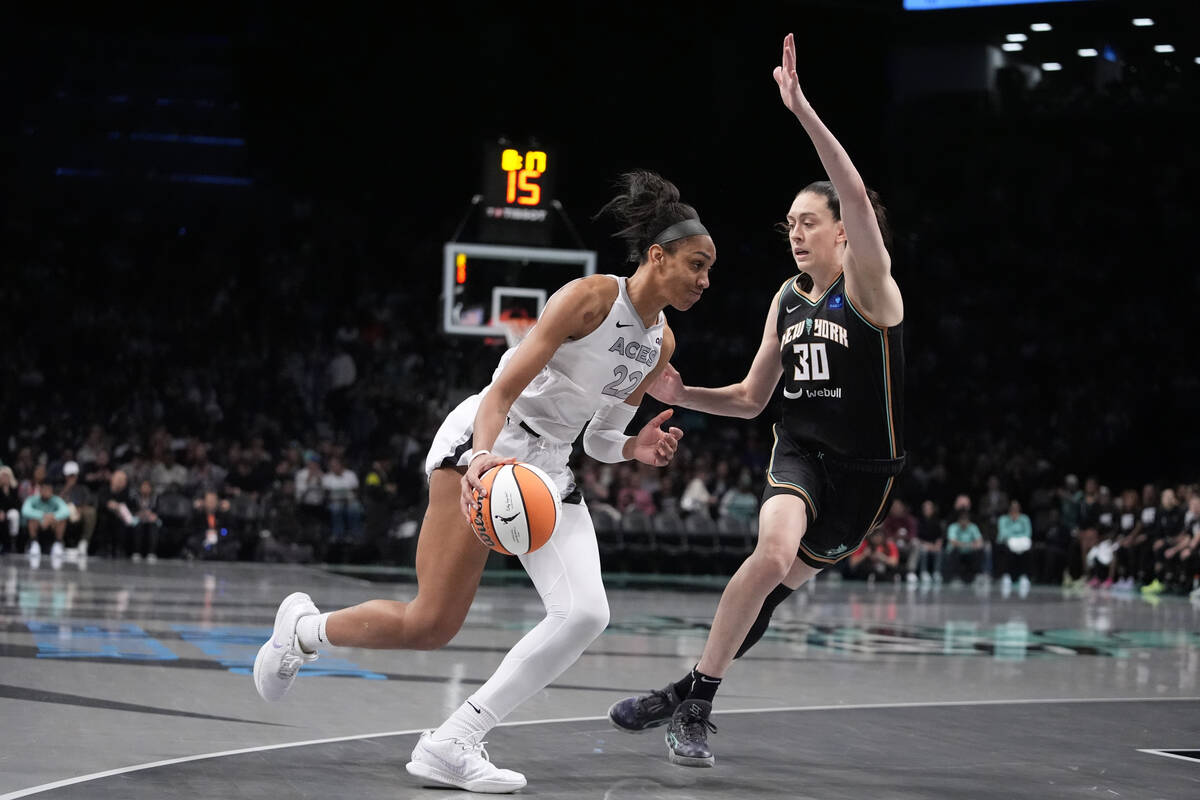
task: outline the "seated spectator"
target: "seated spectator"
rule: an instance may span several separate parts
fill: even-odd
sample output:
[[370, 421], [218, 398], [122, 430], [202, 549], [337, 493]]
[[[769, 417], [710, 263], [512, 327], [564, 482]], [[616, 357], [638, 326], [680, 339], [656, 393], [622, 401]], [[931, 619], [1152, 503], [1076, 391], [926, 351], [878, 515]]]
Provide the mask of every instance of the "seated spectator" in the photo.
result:
[[27, 527], [28, 537], [28, 553], [31, 559], [41, 556], [40, 540], [52, 534], [54, 538], [51, 553], [54, 558], [62, 557], [65, 551], [63, 542], [70, 510], [64, 500], [54, 494], [54, 488], [49, 478], [43, 478], [39, 483], [37, 493], [29, 496], [22, 506], [21, 515]]
[[68, 530], [77, 540], [76, 548], [80, 556], [86, 556], [88, 552], [88, 544], [96, 526], [97, 514], [95, 495], [79, 481], [80, 466], [74, 461], [68, 461], [63, 465], [64, 485], [60, 495], [67, 504], [70, 513], [68, 525]]
[[757, 516], [759, 508], [759, 499], [751, 490], [753, 479], [748, 469], [743, 469], [740, 474], [736, 485], [728, 489], [720, 500], [719, 515], [748, 522]]
[[200, 498], [209, 491], [220, 493], [224, 490], [227, 472], [224, 468], [210, 461], [208, 455], [208, 447], [203, 443], [195, 445], [193, 452], [193, 459], [189, 469], [186, 484], [187, 491], [194, 497]]
[[131, 486], [140, 486], [143, 481], [149, 479], [153, 466], [145, 456], [140, 446], [134, 444], [128, 451], [128, 460], [120, 464], [119, 469], [126, 473], [127, 479]]
[[297, 472], [304, 468], [303, 455], [299, 443], [292, 441], [275, 467], [275, 479], [279, 482], [293, 482]]
[[133, 560], [137, 561], [144, 557], [150, 564], [157, 561], [159, 532], [163, 524], [157, 513], [158, 495], [149, 479], [145, 479], [140, 482], [137, 497], [136, 525], [129, 530], [131, 537], [129, 548]]
[[1161, 593], [1169, 587], [1164, 581], [1168, 559], [1166, 554], [1184, 537], [1184, 521], [1186, 513], [1173, 489], [1167, 488], [1162, 490], [1159, 505], [1153, 517], [1153, 526], [1148, 526], [1150, 535], [1144, 551], [1145, 573], [1151, 577], [1150, 582], [1141, 588], [1143, 594], [1152, 595]]
[[208, 489], [197, 502], [197, 508], [195, 532], [187, 537], [185, 550], [188, 557], [206, 560], [235, 560], [240, 550], [240, 546], [232, 530], [228, 516], [230, 505], [228, 501], [220, 499], [216, 491]]
[[653, 516], [657, 510], [651, 492], [641, 485], [637, 472], [631, 469], [623, 469], [620, 474], [621, 486], [617, 493], [617, 508], [623, 514], [634, 508], [649, 516]]
[[113, 471], [110, 462], [110, 455], [108, 450], [100, 450], [93, 461], [80, 461], [81, 469], [80, 481], [91, 491], [95, 494], [99, 494], [109, 483]]
[[271, 487], [272, 477], [269, 467], [244, 454], [236, 463], [232, 472], [228, 474], [225, 481], [226, 491], [231, 495], [245, 494], [255, 498], [262, 496]]
[[1049, 509], [1044, 528], [1035, 531], [1035, 547], [1042, 549], [1042, 556], [1038, 561], [1037, 582], [1068, 585], [1072, 579], [1066, 569], [1068, 551], [1073, 542], [1069, 529], [1061, 520], [1061, 511], [1057, 505]]
[[901, 498], [894, 498], [888, 513], [882, 523], [882, 528], [886, 538], [895, 543], [906, 569], [907, 580], [911, 584], [916, 584], [918, 580], [917, 572], [921, 551], [918, 541], [918, 522]]
[[1137, 568], [1135, 557], [1146, 540], [1146, 534], [1141, 520], [1139, 496], [1135, 489], [1127, 489], [1122, 492], [1116, 511], [1115, 534], [1116, 551], [1110, 576], [1115, 582], [1115, 587], [1122, 591], [1131, 591], [1135, 585]]
[[847, 561], [846, 578], [866, 579], [870, 582], [892, 580], [899, 576], [900, 562], [899, 550], [895, 542], [887, 538], [881, 526], [876, 526]]
[[305, 453], [305, 467], [295, 474], [294, 488], [295, 498], [301, 518], [309, 523], [319, 523], [323, 525], [328, 516], [325, 490], [322, 483], [323, 474], [318, 453], [310, 450]]
[[1030, 586], [1029, 572], [1032, 543], [1032, 524], [1030, 518], [1021, 511], [1021, 504], [1016, 500], [1011, 500], [1007, 513], [997, 519], [997, 529], [996, 565], [1001, 577], [1001, 592], [1006, 593], [1010, 590], [1014, 579], [1018, 582], [1020, 592], [1027, 593]]
[[982, 564], [984, 541], [979, 528], [971, 521], [969, 507], [959, 507], [955, 521], [947, 527], [947, 538], [944, 562], [946, 580], [972, 582], [979, 574]]
[[583, 491], [590, 513], [603, 513], [615, 522], [619, 522], [620, 513], [613, 503], [613, 494], [611, 490], [613, 484], [615, 471], [613, 465], [605, 464], [588, 459], [581, 464], [579, 472], [583, 479]]
[[1189, 500], [1189, 506], [1183, 517], [1179, 531], [1166, 546], [1163, 552], [1163, 567], [1161, 579], [1166, 591], [1180, 595], [1188, 593], [1195, 588], [1193, 584], [1196, 577], [1196, 572], [1193, 558], [1200, 542], [1200, 496], [1192, 496]]
[[331, 539], [338, 542], [343, 538], [354, 540], [361, 538], [364, 510], [358, 496], [359, 482], [355, 473], [345, 467], [340, 457], [335, 456], [330, 459], [330, 470], [321, 478], [321, 484], [326, 494], [331, 525]]
[[685, 487], [680, 502], [680, 510], [685, 514], [702, 513], [710, 517], [712, 516], [712, 509], [716, 504], [718, 498], [709, 491], [708, 484], [710, 473], [707, 463], [699, 462], [696, 467], [696, 471]]
[[162, 494], [173, 489], [183, 491], [188, 481], [188, 469], [178, 462], [174, 450], [168, 446], [163, 449], [162, 460], [152, 465], [150, 473], [150, 479], [157, 494]]
[[21, 530], [21, 510], [22, 504], [18, 494], [17, 482], [12, 469], [4, 465], [0, 470], [0, 521], [5, 526], [0, 535], [0, 552], [15, 552], [17, 548], [17, 538]]
[[137, 496], [128, 484], [127, 475], [122, 471], [118, 470], [111, 473], [108, 485], [99, 493], [97, 502], [98, 516], [94, 538], [90, 544], [90, 552], [115, 558], [131, 556], [132, 530], [137, 524], [136, 512], [139, 508]]
[[945, 532], [945, 525], [939, 515], [937, 505], [931, 500], [925, 500], [922, 504], [921, 515], [918, 521], [917, 533], [919, 554], [917, 566], [920, 582], [924, 585], [942, 581], [942, 556]]
[[365, 511], [365, 530], [369, 538], [379, 538], [386, 536], [393, 512], [397, 509], [397, 486], [390, 477], [390, 463], [386, 458], [373, 461], [363, 481], [363, 494], [362, 499]]

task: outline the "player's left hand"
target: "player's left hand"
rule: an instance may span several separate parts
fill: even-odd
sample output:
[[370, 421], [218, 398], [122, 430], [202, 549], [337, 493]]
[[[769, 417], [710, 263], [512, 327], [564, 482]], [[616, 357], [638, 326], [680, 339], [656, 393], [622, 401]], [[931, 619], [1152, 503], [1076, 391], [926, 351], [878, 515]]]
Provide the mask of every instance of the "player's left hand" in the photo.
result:
[[644, 426], [636, 437], [633, 456], [635, 460], [653, 466], [665, 466], [673, 459], [683, 432], [680, 428], [672, 427], [665, 431], [660, 428], [673, 414], [673, 409], [666, 409]]
[[782, 64], [774, 69], [774, 78], [779, 87], [781, 98], [788, 109], [798, 116], [811, 111], [811, 107], [806, 97], [800, 87], [796, 70], [796, 53], [793, 33], [789, 33], [784, 39], [782, 60]]

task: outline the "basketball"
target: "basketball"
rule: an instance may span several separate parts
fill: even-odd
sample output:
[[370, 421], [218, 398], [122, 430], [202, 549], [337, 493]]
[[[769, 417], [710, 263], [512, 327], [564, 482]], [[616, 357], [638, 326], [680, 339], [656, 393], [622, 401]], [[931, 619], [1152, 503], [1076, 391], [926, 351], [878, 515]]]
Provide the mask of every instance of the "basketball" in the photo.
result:
[[495, 551], [507, 555], [520, 555], [535, 551], [546, 543], [556, 530], [561, 514], [561, 502], [558, 490], [552, 479], [540, 468], [526, 463], [499, 465], [487, 471], [480, 479], [486, 494], [476, 510], [472, 527], [476, 535], [483, 544]]

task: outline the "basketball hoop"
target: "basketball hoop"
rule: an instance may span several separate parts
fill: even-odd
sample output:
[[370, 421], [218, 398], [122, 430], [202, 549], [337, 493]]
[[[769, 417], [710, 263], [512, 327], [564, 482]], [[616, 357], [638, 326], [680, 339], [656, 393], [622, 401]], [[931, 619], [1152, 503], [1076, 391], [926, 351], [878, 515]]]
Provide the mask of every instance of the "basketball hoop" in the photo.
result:
[[536, 319], [528, 318], [511, 318], [498, 321], [496, 324], [502, 329], [508, 347], [515, 347], [525, 338], [536, 323]]

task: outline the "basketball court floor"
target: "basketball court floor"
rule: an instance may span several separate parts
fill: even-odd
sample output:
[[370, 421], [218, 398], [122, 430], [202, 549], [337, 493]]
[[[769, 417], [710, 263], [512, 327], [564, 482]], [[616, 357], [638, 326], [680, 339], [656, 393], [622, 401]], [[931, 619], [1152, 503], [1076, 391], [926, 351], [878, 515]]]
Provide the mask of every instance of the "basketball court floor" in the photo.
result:
[[[718, 696], [713, 770], [669, 765], [661, 729], [634, 736], [610, 728], [605, 711], [614, 700], [676, 680], [695, 662], [718, 598], [715, 589], [664, 589], [633, 585], [611, 589], [612, 624], [577, 663], [488, 737], [494, 762], [525, 773], [530, 783], [519, 794], [547, 798], [1198, 798], [1200, 792], [1200, 608], [1176, 597], [1157, 600], [1037, 587], [1026, 596], [1002, 595], [999, 586], [918, 588], [819, 581], [783, 605], [767, 638], [734, 667]], [[163, 562], [153, 565], [98, 561], [32, 567], [22, 556], [0, 562], [0, 800], [16, 798], [356, 798], [448, 798], [455, 790], [424, 787], [403, 768], [420, 731], [435, 726], [488, 677], [510, 645], [543, 615], [537, 596], [526, 582], [490, 572], [464, 629], [448, 648], [435, 652], [330, 651], [304, 669], [291, 694], [279, 704], [261, 702], [252, 685], [250, 667], [282, 597], [303, 589], [326, 611], [375, 597], [410, 598], [411, 581], [375, 582], [314, 567]]]

